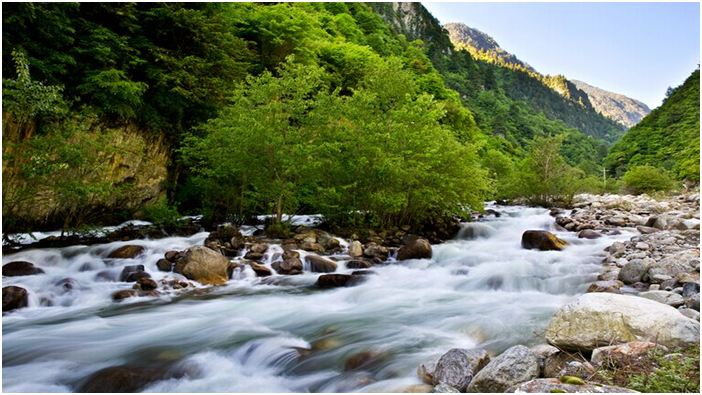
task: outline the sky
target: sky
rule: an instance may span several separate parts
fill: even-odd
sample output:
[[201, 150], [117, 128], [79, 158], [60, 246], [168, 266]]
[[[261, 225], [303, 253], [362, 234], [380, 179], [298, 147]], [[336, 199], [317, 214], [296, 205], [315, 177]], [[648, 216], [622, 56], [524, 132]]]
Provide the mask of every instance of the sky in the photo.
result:
[[487, 33], [504, 49], [530, 65], [543, 74], [563, 74], [569, 79], [580, 80], [594, 86], [642, 101], [652, 109], [660, 105], [668, 87], [681, 85], [700, 62], [700, 3], [462, 3], [421, 2], [441, 23], [460, 22]]

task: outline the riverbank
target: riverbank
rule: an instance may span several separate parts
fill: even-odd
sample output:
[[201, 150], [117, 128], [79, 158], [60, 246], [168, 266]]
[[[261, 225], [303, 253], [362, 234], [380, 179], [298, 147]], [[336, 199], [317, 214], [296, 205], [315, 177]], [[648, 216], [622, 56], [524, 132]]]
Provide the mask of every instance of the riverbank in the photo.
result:
[[587, 293], [562, 306], [550, 321], [544, 337], [548, 344], [530, 349], [520, 345], [512, 347], [493, 359], [477, 350], [455, 349], [419, 365], [418, 374], [432, 392], [634, 392], [699, 392], [700, 197], [699, 192], [685, 195], [654, 199], [648, 196], [577, 195], [572, 210], [552, 210], [555, 221], [561, 228], [574, 233], [582, 240], [593, 240], [622, 233], [631, 234], [630, 238], [615, 242], [607, 248], [599, 278], [588, 287]]
[[[472, 350], [493, 360], [472, 364], [458, 351], [444, 364], [451, 373], [456, 366], [476, 379], [471, 390], [504, 390], [523, 382], [565, 375], [578, 376], [575, 362], [591, 364], [594, 351], [581, 349], [584, 361], [572, 360], [578, 352], [557, 342], [558, 348], [546, 345], [552, 317], [577, 301], [595, 281], [609, 255], [604, 249], [616, 243], [626, 244], [640, 233], [635, 227], [603, 225], [600, 237], [588, 240], [558, 225], [548, 209], [490, 205], [482, 220], [461, 224], [456, 238], [443, 244], [429, 244], [405, 234], [396, 248], [371, 241], [340, 238], [314, 227], [314, 222], [298, 222], [287, 239], [268, 239], [252, 228], [223, 227], [214, 232], [150, 240], [117, 241], [86, 246], [30, 249], [3, 258], [4, 265], [17, 260], [34, 263], [13, 269], [28, 271], [18, 277], [3, 277], [3, 287], [21, 287], [27, 290], [27, 305], [3, 317], [3, 389], [7, 391], [74, 391], [82, 389], [121, 390], [231, 392], [261, 391], [361, 392], [450, 391], [445, 382], [422, 384], [433, 371], [430, 364], [416, 372], [422, 361], [437, 360], [452, 349]], [[548, 231], [563, 242], [564, 249], [547, 251], [524, 249], [519, 242], [527, 230]], [[686, 329], [692, 321], [663, 304], [688, 321], [672, 316], [665, 323], [672, 328]], [[529, 388], [571, 389], [551, 381], [529, 382]], [[29, 374], [52, 366], [51, 374]], [[496, 377], [512, 377], [497, 384]], [[561, 216], [578, 214], [564, 211]]]

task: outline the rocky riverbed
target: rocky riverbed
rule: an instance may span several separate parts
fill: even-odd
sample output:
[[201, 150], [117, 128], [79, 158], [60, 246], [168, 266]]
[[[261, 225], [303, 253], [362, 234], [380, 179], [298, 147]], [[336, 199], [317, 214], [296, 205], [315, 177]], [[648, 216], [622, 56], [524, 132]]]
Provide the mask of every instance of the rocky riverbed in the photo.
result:
[[244, 392], [257, 391], [368, 392], [628, 392], [625, 388], [603, 385], [599, 372], [613, 360], [645, 359], [651, 350], [673, 351], [699, 344], [699, 193], [659, 201], [645, 196], [579, 196], [572, 211], [490, 205], [482, 217], [459, 225], [453, 240], [439, 245], [401, 230], [340, 239], [307, 223], [298, 223], [286, 239], [274, 239], [253, 230], [226, 226], [191, 236], [110, 242], [57, 248], [32, 248], [3, 257], [3, 389], [10, 391], [165, 391]]

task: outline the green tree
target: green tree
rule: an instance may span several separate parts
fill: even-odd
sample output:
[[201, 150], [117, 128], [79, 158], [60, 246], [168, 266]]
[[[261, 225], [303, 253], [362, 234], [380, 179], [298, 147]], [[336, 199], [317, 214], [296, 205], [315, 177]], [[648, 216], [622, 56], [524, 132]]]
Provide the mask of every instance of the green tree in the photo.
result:
[[626, 188], [630, 191], [637, 194], [669, 190], [672, 186], [672, 182], [667, 174], [661, 170], [649, 165], [644, 165], [642, 166], [636, 166], [629, 169], [622, 178]]

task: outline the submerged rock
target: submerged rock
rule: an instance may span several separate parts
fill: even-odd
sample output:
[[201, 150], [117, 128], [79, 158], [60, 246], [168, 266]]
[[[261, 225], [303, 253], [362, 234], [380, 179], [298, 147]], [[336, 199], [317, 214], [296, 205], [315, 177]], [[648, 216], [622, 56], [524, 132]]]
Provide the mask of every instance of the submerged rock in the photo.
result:
[[497, 357], [493, 359], [481, 370], [477, 373], [467, 388], [465, 392], [503, 392], [513, 385], [539, 377], [540, 371], [539, 362], [535, 355], [525, 346], [519, 345], [510, 348]]
[[139, 367], [118, 366], [103, 369], [93, 374], [78, 388], [77, 392], [82, 393], [130, 393], [137, 392], [153, 382], [163, 379], [166, 375], [166, 371], [161, 369], [144, 367]]
[[602, 235], [599, 233], [593, 230], [589, 229], [583, 229], [585, 230], [581, 230], [578, 234], [578, 238], [592, 239], [596, 239], [601, 237]]
[[7, 277], [22, 276], [41, 274], [45, 273], [43, 269], [36, 267], [33, 263], [25, 261], [13, 261], [2, 266], [2, 275]]
[[334, 262], [316, 255], [310, 255], [305, 256], [305, 261], [309, 264], [311, 272], [324, 273], [328, 273], [336, 271], [338, 265]]
[[561, 308], [552, 318], [546, 333], [546, 339], [551, 344], [564, 350], [591, 351], [598, 347], [635, 341], [653, 341], [669, 347], [684, 347], [699, 342], [699, 323], [684, 316], [672, 307], [640, 297], [603, 293], [587, 293]]
[[397, 256], [397, 260], [422, 259], [430, 259], [432, 255], [432, 249], [431, 245], [427, 239], [421, 238], [410, 238], [398, 251]]
[[544, 251], [552, 250], [561, 251], [569, 244], [565, 241], [560, 239], [550, 232], [541, 230], [528, 230], [523, 233], [521, 243], [522, 247], [526, 249], [538, 249]]
[[5, 312], [25, 307], [28, 305], [28, 295], [27, 290], [21, 287], [15, 286], [8, 286], [2, 288], [2, 311]]
[[115, 259], [132, 259], [142, 254], [146, 250], [145, 247], [138, 245], [126, 245], [113, 250], [108, 256], [108, 258]]
[[124, 290], [118, 291], [112, 294], [112, 300], [116, 302], [129, 298], [137, 296], [137, 294], [135, 290], [129, 289], [131, 290]]

